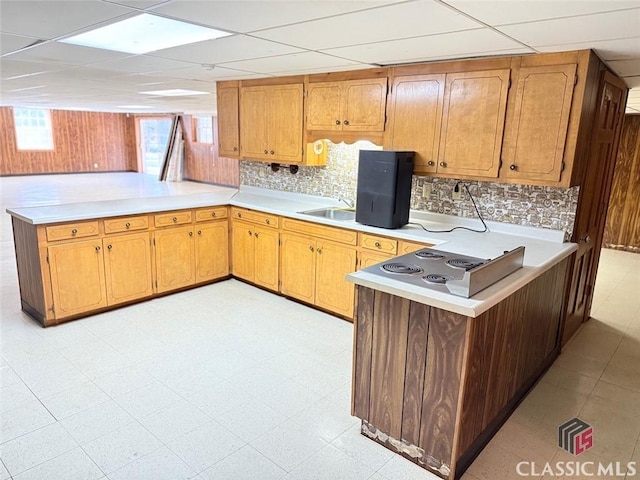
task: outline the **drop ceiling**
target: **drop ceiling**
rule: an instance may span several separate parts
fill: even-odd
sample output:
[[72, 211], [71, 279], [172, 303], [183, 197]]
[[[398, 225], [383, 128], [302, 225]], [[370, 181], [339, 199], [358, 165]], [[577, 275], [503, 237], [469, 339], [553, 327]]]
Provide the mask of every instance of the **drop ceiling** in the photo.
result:
[[[296, 0], [262, 1], [234, 0], [0, 0], [0, 105], [105, 111], [215, 113], [215, 81], [371, 68], [380, 65], [511, 54], [527, 54], [591, 48], [632, 87], [628, 101], [627, 113], [640, 113], [640, 0]], [[82, 32], [145, 12], [231, 32], [232, 36], [137, 55], [66, 44], [59, 41]], [[175, 97], [147, 96], [140, 91], [180, 89], [207, 91], [207, 95]]]

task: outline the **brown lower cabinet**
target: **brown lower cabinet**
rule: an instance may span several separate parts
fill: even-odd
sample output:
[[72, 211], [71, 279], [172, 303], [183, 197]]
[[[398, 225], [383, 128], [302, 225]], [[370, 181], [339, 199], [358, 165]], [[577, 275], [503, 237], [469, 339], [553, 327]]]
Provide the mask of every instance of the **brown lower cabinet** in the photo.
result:
[[278, 229], [265, 227], [246, 221], [239, 221], [234, 218], [232, 224], [231, 239], [232, 245], [232, 271], [233, 275], [271, 290], [278, 291], [278, 256], [279, 238]]
[[107, 300], [107, 305], [114, 305], [153, 295], [153, 281], [150, 234], [146, 232], [128, 235], [120, 235], [103, 239], [103, 253], [104, 257]]
[[177, 289], [195, 283], [195, 249], [192, 226], [165, 229], [157, 232], [154, 238], [157, 276], [156, 285], [159, 293]]
[[354, 357], [352, 391], [352, 415], [362, 419], [361, 433], [443, 478], [458, 479], [560, 352], [560, 330], [569, 259], [565, 259], [478, 317], [469, 317], [364, 287], [358, 287], [358, 308], [354, 324]]

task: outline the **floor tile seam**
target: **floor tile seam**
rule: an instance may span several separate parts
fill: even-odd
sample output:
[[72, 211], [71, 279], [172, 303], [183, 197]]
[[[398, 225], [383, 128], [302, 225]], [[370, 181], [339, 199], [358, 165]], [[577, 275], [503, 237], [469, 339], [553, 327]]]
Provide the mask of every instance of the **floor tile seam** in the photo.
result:
[[[133, 463], [142, 459], [149, 456], [154, 453], [163, 448], [167, 448], [167, 446], [161, 442], [161, 444], [156, 448], [155, 448], [141, 456], [130, 461], [129, 461], [125, 464], [120, 466], [108, 474], [105, 474], [106, 479], [107, 477], [108, 479], [110, 474], [111, 475], [120, 470], [132, 464]], [[185, 462], [180, 457], [179, 457], [181, 461]]]

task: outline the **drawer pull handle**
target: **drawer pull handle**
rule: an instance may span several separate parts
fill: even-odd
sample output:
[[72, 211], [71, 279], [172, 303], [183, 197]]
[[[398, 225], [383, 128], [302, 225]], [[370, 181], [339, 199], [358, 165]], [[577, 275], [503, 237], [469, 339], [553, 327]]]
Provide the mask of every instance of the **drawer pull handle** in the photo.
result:
[[110, 244], [107, 246], [108, 250], [112, 250], [112, 245]]
[[199, 234], [197, 235], [201, 235], [202, 233], [202, 232], [200, 229], [197, 233]]
[[193, 236], [193, 232], [191, 231], [189, 232], [188, 233], [188, 234], [190, 237]]
[[340, 120], [336, 120], [335, 123], [336, 125], [340, 125], [341, 123], [341, 121]]
[[515, 164], [511, 164], [509, 167], [509, 169], [513, 171], [517, 170], [517, 166]]
[[216, 216], [216, 212], [214, 210], [211, 214], [212, 217], [215, 217]]
[[375, 242], [375, 244], [374, 244], [376, 248], [380, 249], [381, 247], [381, 246], [380, 242]]
[[344, 120], [343, 123], [345, 125], [349, 125], [349, 121], [348, 120]]
[[265, 219], [265, 222], [268, 226], [270, 224], [270, 220], [269, 219]]
[[172, 220], [174, 223], [177, 223], [177, 219], [178, 221], [177, 217], [173, 217]]
[[237, 215], [238, 218], [242, 218], [241, 212], [238, 212]]
[[96, 246], [95, 249], [96, 252], [98, 252], [102, 249], [101, 248], [100, 246]]
[[131, 225], [128, 221], [125, 225], [125, 228], [128, 229], [132, 226]]
[[314, 251], [314, 247], [310, 245], [309, 248], [309, 249], [312, 253]]
[[73, 230], [72, 228], [71, 235], [74, 236], [78, 233], [78, 230], [74, 228]]
[[442, 167], [446, 167], [446, 163], [444, 162], [440, 162], [439, 166], [440, 165]]
[[434, 166], [435, 164], [435, 162], [431, 160], [429, 161], [428, 162], [428, 166]]
[[272, 150], [270, 152], [271, 155], [274, 155], [275, 152]]

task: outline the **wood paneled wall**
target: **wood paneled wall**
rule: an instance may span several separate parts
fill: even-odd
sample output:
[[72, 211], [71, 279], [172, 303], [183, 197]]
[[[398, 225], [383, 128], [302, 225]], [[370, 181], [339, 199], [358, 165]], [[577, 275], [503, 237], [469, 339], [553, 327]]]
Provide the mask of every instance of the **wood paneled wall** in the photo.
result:
[[239, 186], [239, 160], [233, 159], [218, 156], [218, 146], [217, 117], [213, 117], [213, 144], [203, 144], [194, 142], [192, 128], [192, 117], [188, 115], [184, 115], [185, 145], [184, 171], [183, 176], [184, 180], [189, 180], [222, 185], [235, 186]]
[[133, 116], [117, 113], [54, 110], [50, 110], [54, 141], [54, 151], [17, 151], [13, 112], [12, 107], [0, 107], [0, 175], [61, 173], [80, 172], [130, 171], [136, 169], [135, 124]]
[[625, 250], [640, 253], [640, 205], [637, 201], [640, 197], [640, 115], [627, 115], [624, 120], [610, 200], [603, 243], [603, 247]]

